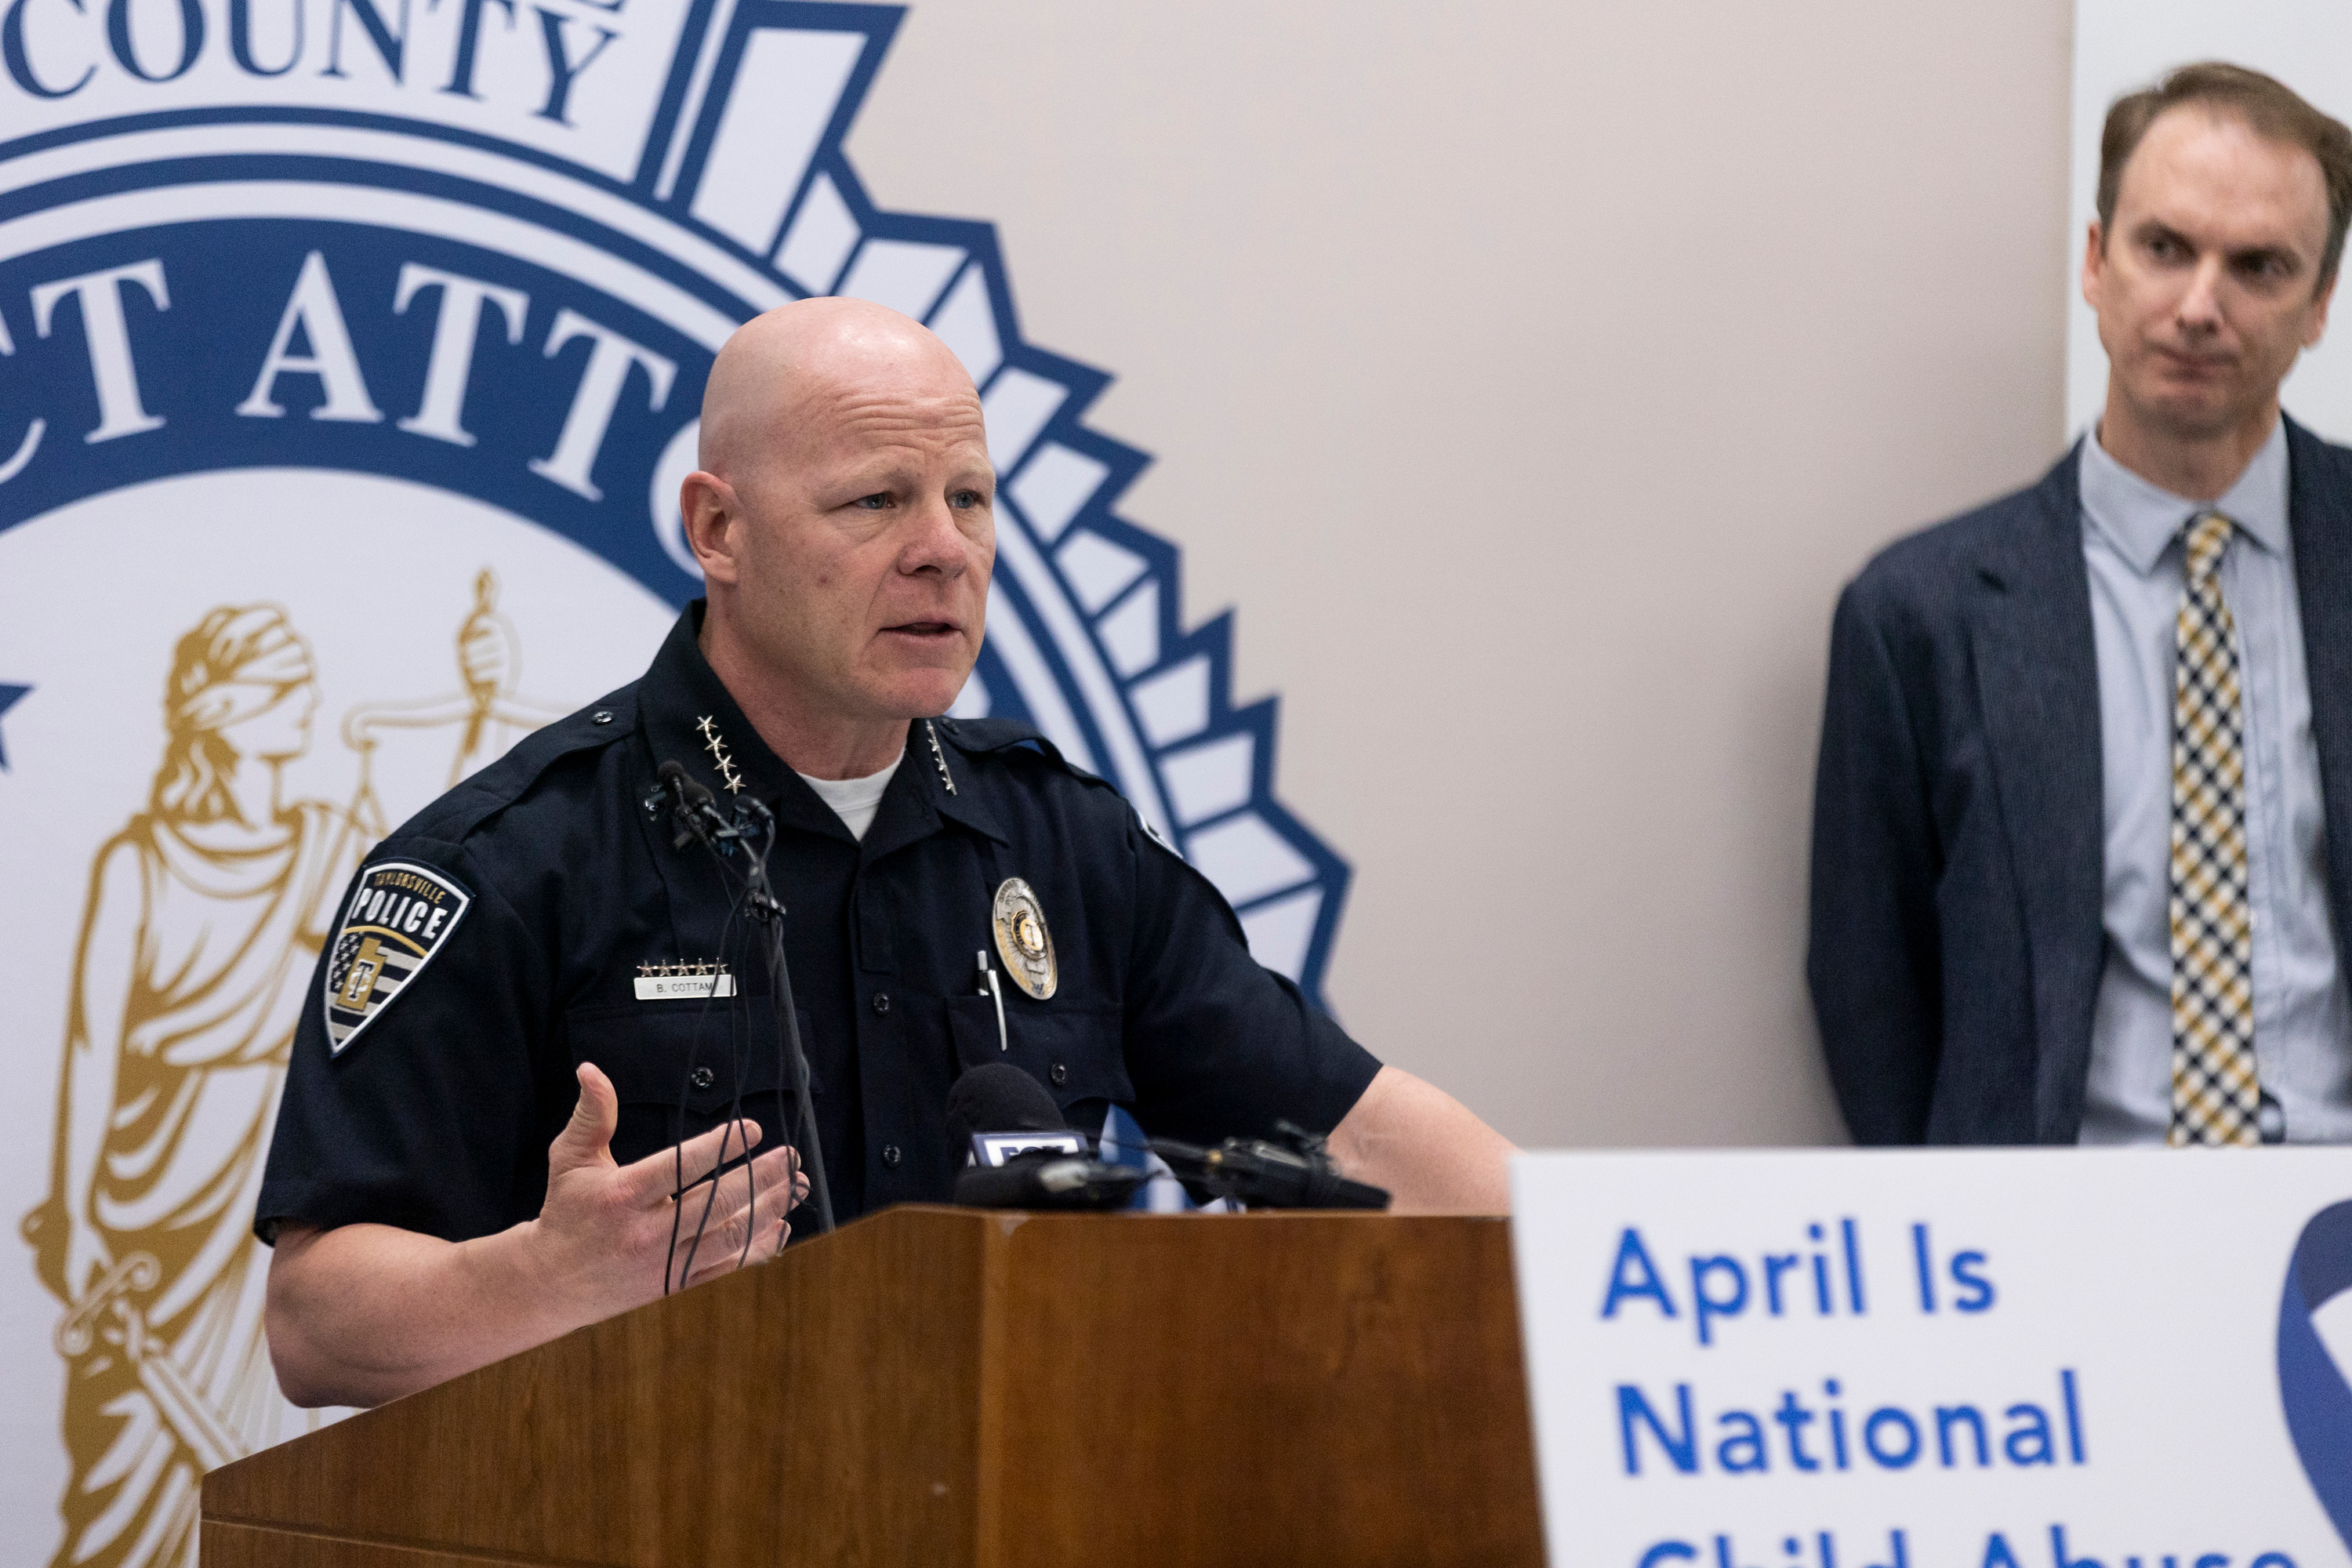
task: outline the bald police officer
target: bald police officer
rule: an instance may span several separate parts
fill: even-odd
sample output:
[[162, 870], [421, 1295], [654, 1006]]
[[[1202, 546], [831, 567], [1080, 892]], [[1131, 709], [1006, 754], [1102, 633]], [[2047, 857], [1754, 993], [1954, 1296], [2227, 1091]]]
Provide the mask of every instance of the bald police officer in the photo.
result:
[[[382, 844], [357, 878], [299, 1030], [256, 1225], [273, 1245], [268, 1326], [281, 1385], [300, 1404], [376, 1404], [648, 1301], [677, 1282], [672, 1192], [760, 1149], [690, 1196], [689, 1220], [712, 1208], [687, 1286], [775, 1251], [809, 1177], [782, 1134], [794, 1103], [772, 1048], [781, 1019], [732, 885], [711, 855], [645, 811], [661, 762], [677, 761], [727, 805], [749, 794], [778, 818], [771, 862], [811, 1068], [811, 1101], [838, 1215], [945, 1194], [953, 1173], [941, 1131], [948, 1085], [969, 1065], [1006, 1058], [1034, 1073], [1081, 1127], [1120, 1103], [1157, 1133], [1202, 1141], [1267, 1132], [1277, 1117], [1325, 1131], [1348, 1173], [1393, 1190], [1401, 1208], [1502, 1211], [1507, 1144], [1449, 1096], [1375, 1059], [1248, 953], [1237, 920], [1213, 887], [1151, 837], [1111, 787], [1066, 765], [1025, 726], [942, 718], [977, 658], [994, 553], [993, 484], [976, 390], [950, 350], [917, 323], [875, 305], [818, 299], [756, 318], [721, 349], [706, 389], [699, 470], [681, 489], [688, 537], [708, 582], [641, 680], [528, 740]], [[995, 898], [1019, 881], [1055, 949], [1053, 987], [987, 970]]]

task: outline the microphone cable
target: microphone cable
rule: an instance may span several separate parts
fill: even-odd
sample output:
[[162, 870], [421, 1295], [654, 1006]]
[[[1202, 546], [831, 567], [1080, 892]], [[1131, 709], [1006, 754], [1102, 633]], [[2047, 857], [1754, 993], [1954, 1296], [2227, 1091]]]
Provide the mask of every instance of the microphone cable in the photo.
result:
[[835, 1227], [818, 1125], [814, 1116], [809, 1070], [785, 952], [784, 907], [774, 895], [767, 864], [777, 840], [777, 826], [772, 810], [754, 797], [741, 804], [764, 826], [764, 837], [756, 852], [745, 846], [751, 918], [765, 924], [767, 934], [766, 953], [772, 998], [780, 1015], [778, 1044], [780, 1071], [789, 1071], [797, 1105], [796, 1142], [804, 1154], [819, 1223], [818, 1234], [830, 1234]]
[[[676, 831], [672, 847], [682, 848], [690, 838], [709, 850], [723, 884], [734, 889], [719, 940], [719, 966], [723, 972], [731, 954], [735, 920], [745, 911], [767, 931], [762, 947], [772, 1001], [782, 1013], [777, 1037], [779, 1120], [782, 1120], [782, 1096], [788, 1082], [796, 1099], [795, 1140], [817, 1208], [821, 1235], [835, 1228], [828, 1182], [784, 950], [783, 907], [774, 894], [766, 866], [779, 837], [773, 813], [756, 798], [739, 800], [734, 822], [719, 818], [713, 797], [673, 761], [660, 764], [656, 789], [645, 804], [653, 816], [666, 798]], [[716, 1162], [706, 1178], [711, 1184], [681, 1266], [677, 1259], [684, 1202], [691, 1188], [683, 1176], [686, 1111], [710, 1005], [717, 999], [718, 975], [713, 975], [690, 1036], [688, 1064], [681, 1079], [674, 1153], [672, 1235], [665, 1265], [664, 1295], [685, 1287], [713, 1211], [719, 1182], [726, 1173], [729, 1145], [740, 1121], [749, 1042], [747, 989], [730, 986], [729, 1015], [730, 1109]], [[738, 1266], [749, 1261], [757, 1226], [757, 1183], [747, 1174], [746, 1234]], [[744, 868], [740, 879], [730, 874], [732, 851], [742, 851]], [[748, 1142], [740, 1157], [748, 1171], [751, 1154]], [[754, 837], [751, 823], [763, 830]]]
[[[773, 812], [755, 797], [738, 800], [735, 823], [719, 820], [709, 793], [683, 778], [681, 768], [676, 777], [664, 773], [682, 831], [706, 846], [725, 881], [737, 884], [736, 868], [729, 863], [736, 850], [743, 855], [736, 901], [766, 933], [761, 946], [772, 1003], [780, 1014], [778, 1036], [779, 1099], [788, 1083], [796, 1100], [794, 1142], [802, 1154], [801, 1168], [809, 1176], [822, 1235], [835, 1228], [829, 1185], [784, 945], [784, 907], [775, 895], [767, 867], [779, 836]], [[741, 1081], [748, 1065], [738, 1057], [735, 1105], [740, 1114]], [[702, 1231], [699, 1226], [688, 1254], [688, 1268]], [[734, 996], [738, 1005], [748, 1001], [740, 986]], [[751, 1195], [755, 1213], [756, 1187]]]
[[[663, 1295], [683, 1288], [688, 1270], [677, 1269], [677, 1249], [684, 1206], [693, 1187], [707, 1180], [713, 1184], [693, 1240], [698, 1246], [725, 1163], [729, 1133], [722, 1131], [722, 1142], [712, 1171], [691, 1185], [683, 1179], [683, 1147], [693, 1075], [698, 1067], [702, 1037], [719, 986], [716, 974], [696, 1014], [685, 1069], [681, 1073], [672, 1142], [674, 1163], [671, 1234], [665, 1262]], [[656, 789], [642, 802], [650, 820], [659, 821], [666, 802], [670, 821], [673, 852], [683, 849], [688, 842], [698, 842], [718, 856], [709, 837], [709, 820], [717, 815], [709, 791], [693, 782], [675, 760], [666, 760], [657, 766]], [[743, 896], [739, 889], [730, 899], [719, 939], [716, 963], [724, 971]], [[736, 1002], [741, 988], [731, 991], [730, 1011], [730, 1064], [738, 1055], [732, 1047]], [[740, 1110], [740, 1075], [735, 1081], [739, 1090], [731, 1110]], [[723, 862], [719, 865], [722, 887], [727, 885]], [[694, 1250], [689, 1247], [688, 1270]]]
[[[674, 1163], [672, 1229], [664, 1278], [664, 1295], [672, 1291], [684, 1204], [690, 1190], [683, 1176], [683, 1148], [693, 1076], [698, 1067], [703, 1035], [719, 986], [715, 975], [710, 988], [700, 1003], [689, 1037], [689, 1052], [680, 1081], [673, 1149]], [[715, 1198], [719, 1179], [724, 1169], [730, 1132], [722, 1131], [722, 1141], [712, 1172], [694, 1184], [709, 1180], [712, 1187], [688, 1252], [686, 1268], [676, 1270], [677, 1289], [682, 1289]], [[730, 900], [718, 944], [718, 958], [722, 968], [729, 957], [735, 925], [743, 900], [740, 890]], [[737, 998], [741, 994], [738, 986], [728, 1008], [730, 1065], [739, 1058], [734, 1045]], [[730, 1110], [740, 1113], [740, 1069], [735, 1079], [736, 1092]], [[730, 1127], [737, 1117], [730, 1113]]]

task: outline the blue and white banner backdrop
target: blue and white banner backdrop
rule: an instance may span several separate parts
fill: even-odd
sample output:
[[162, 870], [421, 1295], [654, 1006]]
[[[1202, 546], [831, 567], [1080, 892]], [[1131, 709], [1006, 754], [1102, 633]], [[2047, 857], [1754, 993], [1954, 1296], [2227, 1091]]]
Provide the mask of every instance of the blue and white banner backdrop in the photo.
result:
[[[2352, 123], [2352, 6], [2304, 0], [2076, 0], [2070, 200], [2063, 284], [2069, 304], [2066, 416], [2068, 437], [2091, 427], [2104, 405], [2108, 365], [2097, 337], [2095, 317], [2081, 298], [2079, 277], [2087, 227], [2095, 215], [2100, 134], [2106, 110], [2116, 97], [2152, 83], [2179, 64], [2219, 58], [2251, 67], [2278, 78], [2331, 115]], [[2352, 440], [2352, 351], [2331, 336], [2302, 359], [2284, 387], [2283, 402], [2290, 414], [2334, 440]]]
[[2352, 1551], [2352, 1150], [2297, 1149], [2234, 1152], [2022, 1150], [1525, 1154], [1515, 1158], [1513, 1241], [1549, 1560], [1555, 1568], [2347, 1568]]
[[843, 157], [842, 137], [902, 15], [896, 7], [713, 0], [0, 0], [0, 804], [10, 1100], [0, 1144], [0, 1197], [26, 1244], [0, 1266], [0, 1344], [12, 1396], [0, 1410], [0, 1531], [16, 1561], [183, 1562], [203, 1469], [303, 1427], [271, 1384], [258, 1323], [265, 1258], [245, 1234], [290, 1034], [339, 887], [373, 838], [535, 726], [634, 677], [697, 584], [674, 506], [711, 355], [740, 321], [806, 294], [857, 294], [924, 319], [955, 349], [981, 388], [1003, 500], [986, 647], [957, 712], [1026, 715], [1076, 763], [1103, 774], [1230, 896], [1261, 959], [1318, 995], [1348, 872], [1272, 799], [1274, 706], [1230, 706], [1227, 624], [1183, 629], [1175, 549], [1119, 518], [1116, 504], [1145, 458], [1082, 423], [1106, 376], [1023, 342], [990, 226], [878, 212]]

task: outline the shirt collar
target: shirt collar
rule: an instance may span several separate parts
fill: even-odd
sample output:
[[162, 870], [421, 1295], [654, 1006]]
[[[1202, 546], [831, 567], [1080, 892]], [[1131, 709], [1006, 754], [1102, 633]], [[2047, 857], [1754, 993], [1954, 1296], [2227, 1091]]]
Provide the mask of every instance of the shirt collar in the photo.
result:
[[[727, 786], [729, 778], [775, 811], [781, 826], [856, 842], [839, 815], [764, 742], [703, 655], [698, 641], [706, 602], [698, 599], [688, 605], [668, 635], [640, 685], [640, 721], [657, 763], [675, 759], [714, 793], [723, 812], [740, 794]], [[1003, 835], [986, 807], [962, 794], [949, 793], [942, 773], [945, 758], [933, 755], [922, 720], [909, 725], [908, 749], [888, 784], [862, 848], [868, 859], [934, 832], [943, 816], [1002, 840]]]
[[771, 805], [786, 825], [821, 832], [840, 819], [766, 746], [700, 651], [698, 639], [705, 604], [699, 599], [688, 605], [669, 633], [641, 684], [641, 721], [656, 763], [676, 760], [691, 777], [711, 790], [724, 812], [744, 793]]
[[940, 816], [1009, 846], [1011, 839], [977, 785], [968, 759], [975, 753], [967, 748], [954, 719], [918, 721], [909, 735], [910, 765], [919, 763], [930, 780], [930, 802]]
[[2273, 553], [2284, 554], [2288, 547], [2289, 460], [2284, 419], [2224, 496], [2209, 504], [2177, 496], [2124, 467], [2100, 446], [2095, 431], [2083, 441], [2079, 478], [2082, 510], [2090, 522], [2137, 572], [2152, 573], [2164, 552], [2191, 518], [2213, 510], [2223, 513], [2259, 544]]

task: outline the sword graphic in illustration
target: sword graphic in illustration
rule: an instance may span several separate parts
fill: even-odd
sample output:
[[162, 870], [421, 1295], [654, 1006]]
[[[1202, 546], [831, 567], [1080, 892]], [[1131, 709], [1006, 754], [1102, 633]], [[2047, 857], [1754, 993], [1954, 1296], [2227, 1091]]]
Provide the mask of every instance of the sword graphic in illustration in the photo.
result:
[[130, 1292], [152, 1289], [161, 1277], [160, 1264], [150, 1254], [131, 1253], [113, 1265], [59, 1322], [52, 1336], [56, 1350], [70, 1363], [85, 1355], [100, 1337], [121, 1349], [160, 1412], [206, 1471], [245, 1457], [245, 1449], [207, 1400], [191, 1385], [167, 1344], [151, 1331], [143, 1314], [126, 1298]]

